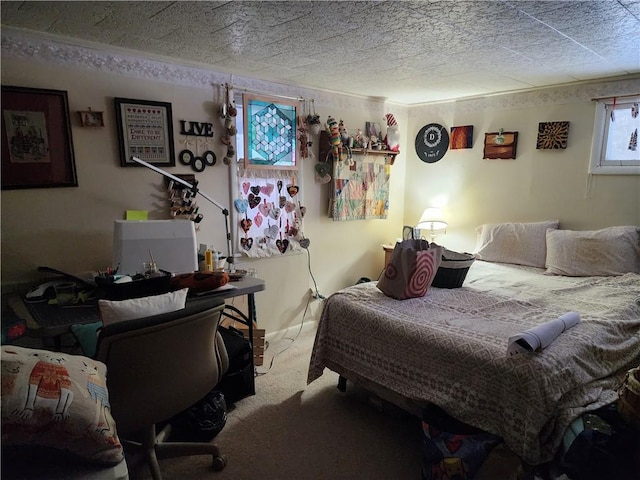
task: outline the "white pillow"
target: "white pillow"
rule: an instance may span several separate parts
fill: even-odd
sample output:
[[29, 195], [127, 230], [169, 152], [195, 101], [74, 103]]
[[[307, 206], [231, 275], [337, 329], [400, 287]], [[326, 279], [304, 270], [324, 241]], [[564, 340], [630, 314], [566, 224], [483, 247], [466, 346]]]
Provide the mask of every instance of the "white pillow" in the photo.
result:
[[546, 249], [546, 230], [551, 229], [558, 229], [559, 220], [538, 222], [523, 223], [484, 224], [477, 228], [476, 258], [485, 261], [515, 264], [544, 268], [547, 254]]
[[183, 289], [158, 295], [119, 301], [113, 301], [100, 299], [98, 303], [101, 316], [104, 326], [123, 321], [176, 311], [184, 308], [186, 303], [188, 288]]
[[592, 231], [555, 230], [547, 232], [547, 247], [546, 274], [572, 276], [604, 276], [621, 275], [629, 272], [640, 273], [640, 227], [632, 226], [618, 226]]

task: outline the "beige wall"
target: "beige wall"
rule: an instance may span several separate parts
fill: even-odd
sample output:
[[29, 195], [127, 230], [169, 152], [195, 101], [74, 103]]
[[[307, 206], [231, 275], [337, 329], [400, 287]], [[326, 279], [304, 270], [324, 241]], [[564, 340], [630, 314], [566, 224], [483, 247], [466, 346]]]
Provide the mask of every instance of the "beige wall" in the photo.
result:
[[[271, 334], [300, 324], [310, 287], [326, 296], [365, 277], [376, 279], [384, 266], [381, 245], [400, 237], [403, 224], [415, 224], [424, 208], [434, 202], [442, 202], [450, 226], [445, 236], [436, 239], [450, 248], [469, 251], [474, 245], [474, 227], [483, 222], [523, 221], [559, 218], [565, 228], [597, 228], [608, 225], [640, 224], [640, 176], [587, 176], [594, 106], [588, 99], [604, 91], [621, 94], [627, 83], [560, 90], [560, 94], [509, 95], [490, 99], [417, 107], [409, 109], [369, 100], [234, 78], [233, 84], [248, 87], [259, 85], [262, 92], [314, 98], [316, 110], [324, 122], [329, 114], [343, 119], [349, 129], [364, 128], [365, 121], [381, 121], [386, 112], [395, 113], [401, 132], [401, 152], [392, 168], [389, 218], [385, 220], [334, 222], [327, 216], [329, 187], [314, 183], [313, 160], [302, 161], [303, 204], [307, 207], [303, 231], [312, 243], [308, 253], [257, 260], [240, 259], [238, 267], [254, 267], [267, 283], [267, 290], [256, 295], [259, 325]], [[132, 72], [114, 74], [93, 62], [87, 67], [2, 54], [2, 84], [66, 90], [69, 97], [79, 187], [2, 191], [1, 269], [3, 289], [16, 282], [38, 280], [37, 266], [44, 265], [75, 273], [101, 269], [111, 263], [113, 220], [122, 218], [126, 209], [149, 210], [151, 218], [166, 218], [168, 207], [162, 178], [145, 168], [120, 168], [113, 107], [113, 96], [172, 102], [176, 140], [180, 141], [178, 120], [212, 121], [218, 131], [221, 123], [216, 112], [221, 100], [218, 86], [229, 78], [209, 71], [212, 82], [198, 86], [180, 84], [159, 74], [157, 80]], [[423, 125], [435, 122], [446, 126], [474, 124], [474, 149], [447, 153], [440, 162], [425, 165], [414, 153], [414, 136]], [[483, 132], [500, 129], [520, 131], [517, 160], [513, 161], [482, 160]], [[569, 147], [564, 151], [535, 151], [535, 138], [538, 121], [570, 120]], [[230, 206], [229, 169], [220, 162], [197, 175], [202, 190]], [[200, 201], [205, 218], [198, 234], [198, 242], [224, 246], [223, 220], [217, 208]], [[81, 128], [74, 112], [89, 108], [105, 111], [106, 127], [97, 129]], [[305, 320], [316, 319], [322, 303], [315, 301]], [[170, 169], [171, 173], [193, 173], [183, 165]], [[214, 148], [219, 160], [224, 155], [220, 144]], [[317, 141], [312, 150], [317, 156]]]
[[[2, 84], [64, 90], [68, 92], [79, 187], [73, 188], [2, 190], [1, 261], [2, 284], [5, 290], [16, 282], [36, 282], [40, 277], [36, 267], [44, 265], [73, 273], [100, 270], [111, 263], [113, 219], [122, 219], [126, 209], [149, 210], [151, 219], [168, 218], [168, 205], [162, 176], [143, 168], [121, 167], [114, 119], [113, 96], [163, 101], [172, 103], [177, 152], [181, 149], [178, 123], [181, 119], [213, 122], [216, 133], [214, 150], [219, 160], [215, 165], [196, 175], [200, 188], [221, 203], [231, 206], [229, 183], [229, 168], [220, 162], [225, 153], [218, 141], [221, 121], [216, 113], [221, 101], [219, 88], [184, 86], [158, 81], [8, 57], [2, 57]], [[308, 208], [304, 221], [304, 235], [310, 239], [309, 258], [306, 252], [274, 258], [256, 260], [243, 258], [237, 262], [238, 268], [254, 267], [267, 284], [267, 290], [256, 295], [259, 324], [269, 332], [276, 332], [300, 324], [310, 287], [326, 296], [355, 282], [363, 275], [375, 279], [383, 268], [383, 253], [380, 245], [395, 237], [402, 224], [403, 207], [404, 153], [400, 153], [392, 169], [389, 219], [335, 223], [327, 216], [329, 186], [314, 183], [313, 167], [316, 160], [304, 160], [302, 167], [302, 204]], [[347, 127], [364, 129], [365, 121], [381, 121], [387, 111], [393, 112], [401, 125], [406, 123], [406, 111], [397, 107], [387, 107], [380, 102], [299, 90], [282, 90], [282, 86], [268, 85], [262, 89], [275, 94], [299, 95], [315, 99], [316, 110], [324, 122], [329, 114], [344, 120]], [[217, 209], [201, 199], [199, 204], [205, 216], [198, 233], [198, 243], [213, 244], [225, 252], [223, 217]], [[105, 128], [81, 128], [76, 110], [105, 111]], [[306, 321], [315, 319], [322, 304], [315, 300], [307, 314]], [[188, 166], [177, 165], [170, 173], [194, 173]], [[312, 150], [317, 157], [317, 141]]]
[[[416, 224], [424, 208], [432, 204], [442, 207], [449, 227], [445, 235], [439, 235], [435, 241], [455, 250], [473, 251], [475, 244], [475, 227], [483, 223], [559, 219], [562, 229], [595, 229], [615, 225], [640, 225], [640, 175], [588, 175], [595, 109], [595, 103], [591, 99], [603, 96], [630, 94], [637, 90], [638, 80], [632, 80], [547, 89], [538, 91], [411, 108], [407, 136], [412, 145], [419, 130], [426, 124], [437, 123], [447, 126], [474, 125], [473, 149], [449, 150], [441, 160], [432, 164], [422, 162], [412, 149], [408, 155], [405, 188], [405, 224]], [[495, 160], [483, 159], [484, 133], [500, 130], [519, 132], [516, 160]], [[549, 121], [570, 121], [567, 149], [562, 150], [536, 150], [538, 123]]]

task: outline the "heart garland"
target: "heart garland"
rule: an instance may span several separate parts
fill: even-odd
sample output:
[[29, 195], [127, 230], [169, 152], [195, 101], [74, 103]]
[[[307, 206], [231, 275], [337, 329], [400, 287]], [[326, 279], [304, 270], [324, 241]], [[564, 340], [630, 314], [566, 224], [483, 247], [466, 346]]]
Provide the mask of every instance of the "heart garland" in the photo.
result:
[[[248, 197], [234, 200], [234, 206], [240, 214], [245, 214], [245, 218], [240, 221], [240, 226], [246, 235], [254, 225], [260, 229], [266, 218], [281, 222], [279, 229], [278, 224], [270, 225], [264, 229], [264, 237], [256, 237], [258, 242], [263, 248], [274, 239], [279, 252], [284, 254], [292, 244], [290, 240], [282, 238], [283, 234], [298, 241], [301, 247], [307, 249], [310, 243], [303, 235], [300, 229], [301, 224], [297, 216], [304, 217], [307, 207], [301, 206], [300, 201], [292, 199], [300, 192], [300, 187], [295, 184], [295, 177], [290, 184], [286, 185], [286, 191], [291, 201], [287, 201], [287, 197], [282, 195], [283, 181], [279, 179], [275, 185], [271, 182], [261, 186], [253, 185], [249, 181], [241, 183], [242, 192]], [[247, 251], [251, 250], [256, 240], [252, 237], [240, 238], [241, 247]], [[278, 206], [268, 200], [276, 188], [278, 192]], [[288, 215], [293, 214], [293, 224], [290, 226], [290, 217], [285, 217], [286, 225], [282, 232], [283, 214], [283, 209]], [[246, 215], [248, 210], [252, 210], [258, 207], [258, 211], [250, 220]], [[323, 171], [320, 166], [316, 171], [318, 170]], [[331, 176], [327, 175], [329, 181]]]

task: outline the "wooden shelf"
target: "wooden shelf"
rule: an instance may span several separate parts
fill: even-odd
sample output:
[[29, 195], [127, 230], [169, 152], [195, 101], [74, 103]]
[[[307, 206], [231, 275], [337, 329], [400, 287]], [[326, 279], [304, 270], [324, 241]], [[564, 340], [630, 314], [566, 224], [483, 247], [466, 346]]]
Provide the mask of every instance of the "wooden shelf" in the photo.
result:
[[[331, 152], [331, 145], [327, 131], [322, 130], [320, 135], [319, 146], [319, 161], [326, 161], [330, 158]], [[351, 150], [352, 154], [363, 155], [384, 155], [390, 157], [389, 164], [394, 165], [396, 154], [397, 156], [399, 152], [387, 150], [380, 150], [357, 148], [352, 148]]]

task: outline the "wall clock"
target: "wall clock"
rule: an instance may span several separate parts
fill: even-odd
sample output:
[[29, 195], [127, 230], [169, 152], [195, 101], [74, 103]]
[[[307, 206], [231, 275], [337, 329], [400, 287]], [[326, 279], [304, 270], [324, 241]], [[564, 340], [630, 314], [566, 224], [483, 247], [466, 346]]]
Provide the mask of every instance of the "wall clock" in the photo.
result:
[[415, 142], [416, 153], [421, 160], [427, 163], [434, 163], [440, 160], [444, 155], [448, 149], [449, 145], [449, 135], [446, 128], [440, 124], [430, 123], [421, 128], [416, 137]]

